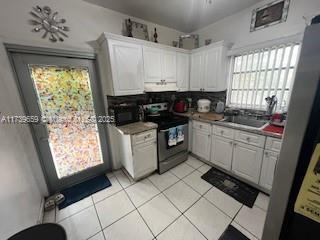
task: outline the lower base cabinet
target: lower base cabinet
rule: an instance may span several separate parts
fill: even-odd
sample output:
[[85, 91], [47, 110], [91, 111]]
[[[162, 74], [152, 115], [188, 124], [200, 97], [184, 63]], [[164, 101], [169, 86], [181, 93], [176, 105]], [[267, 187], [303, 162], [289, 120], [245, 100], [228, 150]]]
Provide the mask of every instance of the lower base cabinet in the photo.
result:
[[261, 170], [261, 174], [260, 178], [259, 185], [269, 190], [273, 189], [272, 188], [273, 180], [276, 168], [277, 162], [280, 154], [272, 151], [265, 150], [263, 158], [263, 161]]
[[[270, 137], [265, 137], [260, 135], [232, 129], [215, 125], [212, 127], [205, 123], [199, 122], [194, 120], [192, 130], [192, 152], [199, 157], [210, 162], [214, 165], [234, 174], [235, 175], [247, 180], [250, 182], [260, 186], [265, 190], [271, 190], [274, 176], [281, 146], [281, 139]], [[207, 133], [211, 131], [211, 135]], [[252, 141], [256, 139], [258, 141]]]
[[157, 169], [157, 161], [152, 160], [157, 158], [157, 146], [156, 142], [146, 142], [148, 143], [144, 143], [133, 146], [133, 158], [134, 166], [133, 164], [134, 175], [138, 177], [144, 175]]
[[263, 157], [263, 149], [261, 148], [242, 143], [235, 142], [234, 145], [233, 156], [232, 171], [237, 175], [254, 183], [259, 184], [261, 166]]
[[212, 135], [211, 144], [211, 162], [224, 169], [230, 171], [231, 169], [232, 163], [233, 141], [229, 139]]
[[210, 160], [210, 154], [211, 140], [211, 136], [208, 132], [200, 130], [193, 128], [192, 137], [192, 152], [196, 155], [208, 161]]

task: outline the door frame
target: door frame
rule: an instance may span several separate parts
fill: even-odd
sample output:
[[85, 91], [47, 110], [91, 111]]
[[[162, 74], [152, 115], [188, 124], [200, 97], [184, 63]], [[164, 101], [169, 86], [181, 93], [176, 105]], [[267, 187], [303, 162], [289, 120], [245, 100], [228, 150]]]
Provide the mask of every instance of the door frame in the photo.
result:
[[[95, 81], [89, 81], [92, 88], [92, 95], [97, 94], [93, 98], [96, 115], [100, 114], [105, 115], [104, 101], [107, 105], [107, 100], [103, 98], [101, 83], [99, 73], [98, 64], [96, 64], [96, 54], [93, 52], [87, 52], [73, 51], [61, 49], [44, 48], [38, 47], [20, 45], [4, 43], [15, 79], [17, 88], [18, 88], [20, 100], [23, 106], [24, 114], [28, 116], [29, 112], [27, 106], [25, 97], [21, 88], [21, 84], [18, 77], [18, 73], [16, 71], [13, 59], [13, 54], [25, 54], [40, 55], [52, 57], [58, 57], [80, 59], [93, 61], [93, 68]], [[95, 171], [87, 177], [85, 177], [86, 171], [82, 175], [81, 171], [79, 178], [83, 180], [89, 179], [103, 172], [107, 172], [111, 170], [111, 150], [109, 144], [107, 144], [109, 140], [107, 124], [102, 124], [99, 128], [99, 136], [101, 144], [101, 149], [104, 161], [103, 168], [99, 171]], [[49, 193], [52, 194], [64, 188], [69, 187], [82, 181], [75, 180], [71, 181], [66, 180], [64, 185], [60, 188], [58, 187], [49, 180], [49, 173], [45, 166], [45, 162], [43, 159], [35, 132], [31, 124], [28, 124], [37, 153]], [[103, 138], [100, 136], [106, 136]], [[99, 165], [93, 168], [99, 167]]]

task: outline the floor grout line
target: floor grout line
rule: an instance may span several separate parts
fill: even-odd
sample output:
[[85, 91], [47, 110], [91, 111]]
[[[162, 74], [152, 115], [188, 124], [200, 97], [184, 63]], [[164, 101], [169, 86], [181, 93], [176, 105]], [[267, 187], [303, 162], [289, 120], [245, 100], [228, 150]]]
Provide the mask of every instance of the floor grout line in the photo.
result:
[[[136, 210], [143, 221], [144, 222], [151, 233], [154, 239], [156, 237], [147, 223], [140, 212], [139, 211], [137, 207], [135, 206], [128, 193], [124, 190], [127, 196], [135, 208], [135, 210]], [[161, 194], [161, 191], [160, 193], [155, 196], [157, 196]], [[143, 206], [145, 203], [140, 206], [139, 207]], [[152, 184], [152, 183], [150, 180], [151, 184]]]
[[[204, 164], [196, 168], [185, 161], [185, 164], [193, 169], [191, 172], [181, 178], [179, 177], [173, 172], [169, 170], [170, 173], [178, 179], [178, 181], [171, 184], [162, 190], [154, 183], [148, 178], [153, 175], [151, 175], [146, 178], [159, 192], [151, 198], [139, 206], [137, 207], [133, 202], [126, 190], [130, 187], [138, 183], [139, 182], [132, 182], [125, 174], [122, 169], [118, 169], [121, 171], [131, 184], [126, 187], [123, 186], [117, 176], [114, 172], [109, 172], [113, 174], [110, 178], [114, 177], [122, 189], [96, 202], [95, 203], [91, 194], [90, 196], [93, 204], [82, 209], [62, 219], [57, 224], [93, 206], [95, 210], [96, 215], [98, 219], [101, 230], [88, 238], [88, 240], [101, 232], [105, 240], [106, 238], [104, 232], [104, 230], [127, 216], [135, 211], [137, 211], [139, 215], [148, 228], [152, 235], [154, 239], [161, 234], [168, 228], [176, 222], [183, 215], [200, 233], [206, 239], [208, 239], [198, 228], [185, 214], [187, 211], [195, 205], [203, 198], [225, 215], [232, 220], [228, 225], [229, 226], [234, 222], [240, 226], [249, 233], [258, 239], [261, 239], [254, 234], [235, 220], [244, 205], [241, 206], [233, 218], [232, 218], [221, 209], [213, 203], [204, 196], [214, 187], [213, 185], [206, 191], [202, 194], [200, 193], [185, 181], [185, 179], [196, 171], [205, 174], [199, 170], [199, 169], [205, 165], [211, 166], [196, 158], [194, 159]], [[151, 201], [155, 198], [161, 195], [161, 194], [173, 205], [175, 209], [179, 211], [180, 215], [172, 222], [156, 235], [152, 231], [140, 212], [139, 209], [140, 208]], [[134, 208], [133, 210], [123, 216], [107, 226], [103, 228], [96, 208], [96, 204], [97, 204], [121, 192], [121, 191], [125, 191], [124, 192], [132, 204]], [[186, 210], [182, 211], [168, 198], [164, 192], [176, 184], [180, 182], [180, 181], [184, 183], [199, 195], [199, 198], [192, 204]], [[56, 223], [58, 211], [57, 208], [55, 208], [54, 219]], [[265, 212], [268, 212], [257, 205], [254, 206]]]
[[[166, 196], [164, 192], [166, 189], [161, 192], [170, 203], [182, 214], [170, 224], [157, 235], [158, 236], [168, 228], [172, 225], [182, 216], [183, 216], [198, 230], [200, 234], [204, 236], [206, 240], [207, 239], [208, 239], [192, 222], [187, 218], [188, 217], [183, 214], [187, 211], [200, 200], [202, 196], [201, 195], [200, 193], [200, 198], [193, 204], [183, 212], [178, 209], [176, 205]], [[179, 180], [178, 182], [174, 183], [171, 187], [181, 181], [184, 182], [182, 179], [178, 178]], [[186, 177], [192, 173], [193, 172], [195, 171], [192, 171], [191, 173], [185, 176]], [[153, 183], [152, 183], [152, 184], [156, 185]]]
[[258, 239], [260, 239], [260, 238], [250, 231], [245, 227], [235, 220], [232, 220], [239, 225], [248, 232], [252, 235]]

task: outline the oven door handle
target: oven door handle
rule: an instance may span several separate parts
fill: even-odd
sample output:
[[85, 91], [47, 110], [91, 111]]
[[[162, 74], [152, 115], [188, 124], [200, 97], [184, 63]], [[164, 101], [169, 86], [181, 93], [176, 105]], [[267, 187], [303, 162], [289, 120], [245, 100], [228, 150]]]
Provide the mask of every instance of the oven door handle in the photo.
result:
[[[168, 129], [164, 130], [160, 130], [160, 132], [168, 132], [170, 130]], [[186, 124], [182, 125], [183, 126], [186, 127], [188, 124]], [[181, 125], [177, 125], [177, 126], [181, 126]]]

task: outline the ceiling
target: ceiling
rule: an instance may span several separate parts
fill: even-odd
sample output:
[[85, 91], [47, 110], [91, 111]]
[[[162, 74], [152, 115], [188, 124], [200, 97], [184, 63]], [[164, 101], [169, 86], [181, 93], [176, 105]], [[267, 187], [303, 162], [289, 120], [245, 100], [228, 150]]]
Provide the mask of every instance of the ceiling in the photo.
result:
[[126, 14], [172, 28], [187, 33], [189, 33], [206, 26], [232, 14], [251, 6], [262, 0], [211, 0], [211, 4], [209, 4], [210, 0], [85, 0], [88, 2]]

